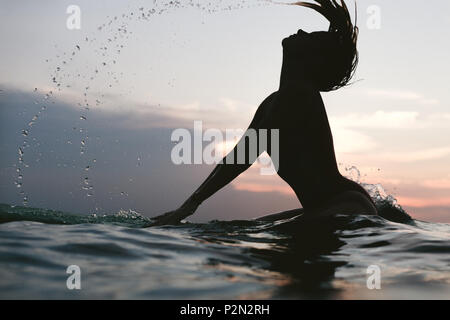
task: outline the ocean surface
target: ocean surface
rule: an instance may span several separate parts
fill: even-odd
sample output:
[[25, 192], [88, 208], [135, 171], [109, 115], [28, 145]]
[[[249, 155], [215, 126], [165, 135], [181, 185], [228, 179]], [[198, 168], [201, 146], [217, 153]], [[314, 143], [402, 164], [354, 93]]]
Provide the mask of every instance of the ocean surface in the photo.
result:
[[[186, 223], [179, 226], [163, 227], [148, 227], [152, 220], [132, 211], [123, 211], [110, 215], [78, 215], [41, 209], [0, 205], [0, 299], [7, 299], [226, 299], [450, 299], [450, 225], [412, 220], [409, 216], [398, 208], [385, 203], [378, 206], [384, 217], [356, 216], [338, 216], [322, 220], [304, 220], [301, 216], [275, 221], [214, 221], [203, 224]], [[67, 286], [67, 268], [72, 265], [80, 267], [80, 290], [69, 290]], [[374, 266], [380, 270], [380, 289], [368, 289], [367, 281], [372, 274]]]

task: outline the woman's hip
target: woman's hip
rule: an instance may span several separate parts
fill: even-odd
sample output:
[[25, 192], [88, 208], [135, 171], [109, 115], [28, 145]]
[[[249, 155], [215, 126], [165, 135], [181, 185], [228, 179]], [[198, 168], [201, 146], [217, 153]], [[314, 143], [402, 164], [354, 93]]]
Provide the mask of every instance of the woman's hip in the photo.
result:
[[340, 214], [345, 215], [378, 215], [377, 209], [371, 200], [368, 196], [358, 191], [345, 191], [340, 193], [324, 203], [309, 211], [315, 215], [322, 216], [328, 216]]

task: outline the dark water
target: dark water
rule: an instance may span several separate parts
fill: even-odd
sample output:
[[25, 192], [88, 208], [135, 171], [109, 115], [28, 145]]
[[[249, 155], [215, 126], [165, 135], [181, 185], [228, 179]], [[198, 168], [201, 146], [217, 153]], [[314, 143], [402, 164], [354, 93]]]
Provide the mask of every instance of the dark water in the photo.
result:
[[[80, 298], [195, 299], [287, 298], [356, 299], [450, 298], [450, 225], [415, 221], [398, 211], [395, 222], [379, 217], [360, 216], [354, 217], [337, 216], [328, 220], [306, 221], [299, 217], [271, 222], [253, 221], [212, 222], [207, 224], [186, 224], [175, 227], [146, 228], [152, 221], [132, 211], [106, 216], [82, 216], [47, 210], [0, 205], [0, 298], [17, 298], [76, 299]], [[67, 276], [66, 270], [69, 265], [78, 265], [81, 269], [81, 290], [68, 290], [66, 284]], [[367, 289], [367, 267], [377, 265], [381, 270], [381, 290]], [[384, 209], [393, 218], [393, 208]]]

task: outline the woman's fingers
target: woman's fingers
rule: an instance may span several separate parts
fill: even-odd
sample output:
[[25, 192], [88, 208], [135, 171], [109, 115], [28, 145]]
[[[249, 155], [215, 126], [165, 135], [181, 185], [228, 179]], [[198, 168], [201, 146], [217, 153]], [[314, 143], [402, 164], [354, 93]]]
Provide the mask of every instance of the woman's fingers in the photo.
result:
[[182, 220], [191, 215], [183, 210], [175, 210], [177, 211], [172, 211], [156, 217], [151, 219], [155, 220], [155, 221], [151, 226], [173, 225], [179, 224], [181, 220]]

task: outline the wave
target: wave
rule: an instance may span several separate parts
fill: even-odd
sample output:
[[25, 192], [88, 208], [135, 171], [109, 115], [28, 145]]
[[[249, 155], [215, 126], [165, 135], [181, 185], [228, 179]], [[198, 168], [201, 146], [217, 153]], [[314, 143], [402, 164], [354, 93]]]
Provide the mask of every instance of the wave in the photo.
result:
[[67, 225], [92, 224], [109, 224], [137, 228], [144, 228], [150, 226], [152, 222], [152, 220], [132, 210], [121, 210], [114, 214], [99, 215], [95, 214], [86, 215], [69, 213], [61, 211], [10, 205], [6, 204], [0, 204], [0, 223], [4, 223], [18, 221], [25, 221], [38, 222], [46, 224]]
[[[4, 204], [0, 204], [0, 224], [5, 223], [19, 221], [26, 221], [37, 222], [46, 224], [65, 225], [94, 224], [108, 224], [134, 228], [146, 228], [152, 226], [153, 220], [133, 210], [122, 210], [113, 214], [93, 214], [85, 215], [47, 209], [18, 206]], [[402, 208], [394, 203], [389, 199], [380, 199], [375, 200], [379, 213], [380, 217], [390, 221], [404, 223], [412, 222], [413, 220]], [[234, 221], [232, 225], [238, 223], [241, 227], [260, 223], [252, 219], [251, 221]], [[215, 224], [220, 223], [224, 225], [230, 224], [230, 222], [224, 222], [214, 221]]]
[[[409, 220], [405, 223], [392, 222], [380, 216], [352, 216], [338, 215], [324, 219], [306, 220], [299, 215], [277, 220], [256, 220], [212, 221], [208, 223], [186, 223], [176, 226], [147, 228], [153, 221], [131, 210], [109, 215], [79, 215], [50, 210], [19, 207], [2, 204], [0, 208], [0, 267], [2, 274], [0, 285], [0, 298], [76, 299], [80, 298], [185, 299], [297, 299], [402, 298], [406, 297], [443, 298], [450, 283], [448, 266], [450, 225]], [[71, 264], [79, 265], [83, 271], [85, 287], [78, 294], [65, 289], [66, 280], [64, 270]], [[373, 264], [379, 266], [383, 272], [383, 288], [378, 295], [366, 288], [366, 269]], [[406, 218], [399, 209], [386, 199], [377, 204], [386, 207], [385, 212], [397, 212], [392, 216]]]

